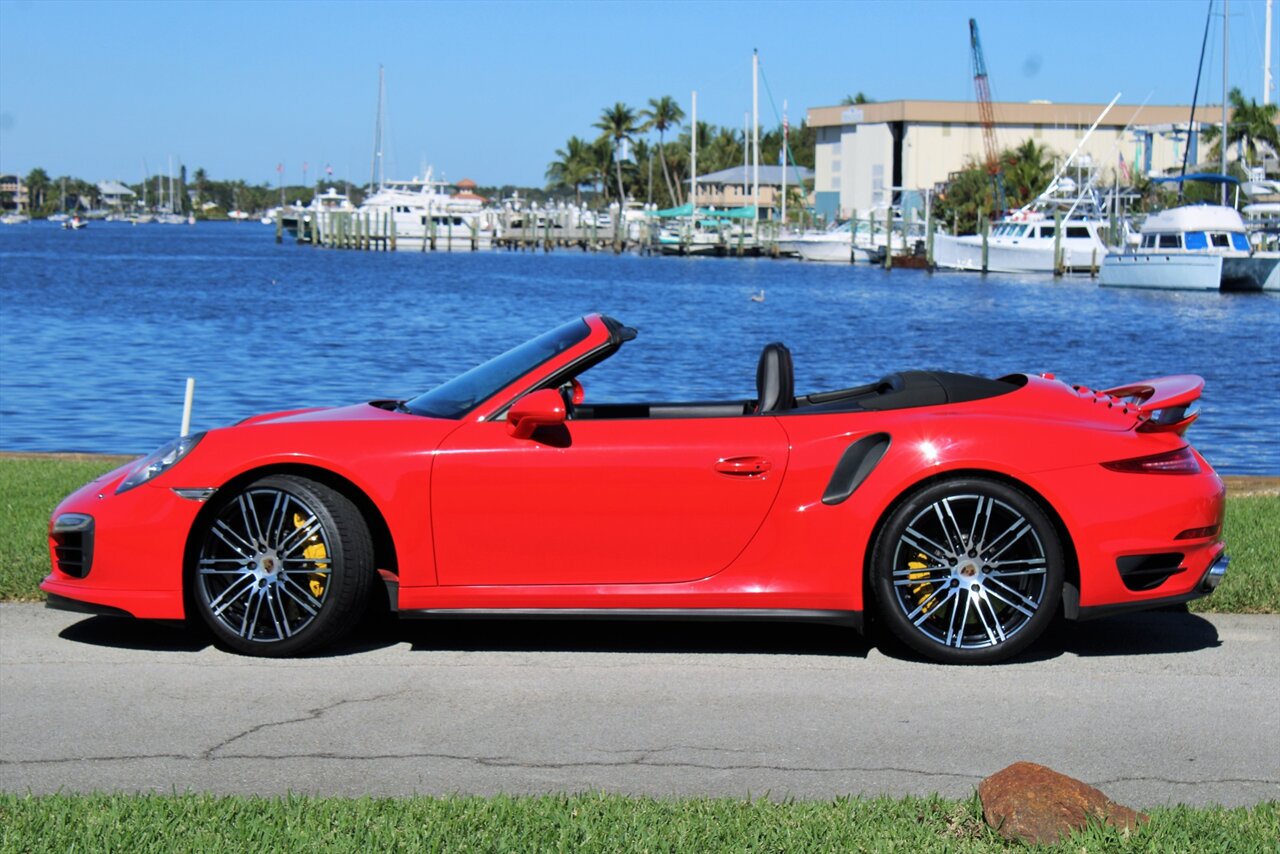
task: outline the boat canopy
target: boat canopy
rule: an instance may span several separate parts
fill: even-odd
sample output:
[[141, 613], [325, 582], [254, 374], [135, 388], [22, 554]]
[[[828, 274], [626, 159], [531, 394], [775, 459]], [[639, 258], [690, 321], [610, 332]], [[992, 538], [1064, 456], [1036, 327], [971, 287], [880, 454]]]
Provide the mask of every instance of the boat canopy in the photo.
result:
[[1151, 178], [1153, 183], [1181, 183], [1185, 181], [1201, 181], [1209, 183], [1239, 185], [1240, 181], [1234, 177], [1218, 173], [1197, 173], [1193, 174]]
[[688, 217], [693, 215], [693, 204], [690, 202], [680, 206], [667, 209], [649, 211], [647, 215], [662, 218]]

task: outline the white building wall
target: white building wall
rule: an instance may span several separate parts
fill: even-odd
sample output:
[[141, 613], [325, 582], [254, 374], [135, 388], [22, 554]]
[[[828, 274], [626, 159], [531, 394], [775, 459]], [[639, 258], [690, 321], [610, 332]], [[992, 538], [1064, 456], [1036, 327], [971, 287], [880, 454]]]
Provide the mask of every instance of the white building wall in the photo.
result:
[[[839, 192], [841, 218], [885, 203], [886, 199], [877, 189], [892, 186], [893, 141], [888, 122], [819, 128], [815, 154], [816, 190]], [[981, 127], [975, 124], [907, 123], [902, 147], [903, 186], [916, 189], [932, 188], [972, 162], [986, 158]], [[1092, 156], [1104, 184], [1113, 182], [1121, 153], [1132, 174], [1143, 166], [1143, 143], [1131, 129], [1118, 144], [1122, 128], [1099, 127], [1082, 150]], [[1006, 126], [997, 127], [997, 145], [1002, 149], [1016, 147], [1029, 138], [1046, 148], [1060, 164], [1082, 140], [1089, 127]], [[1180, 165], [1186, 141], [1157, 133], [1152, 136], [1152, 173], [1161, 174]], [[1199, 154], [1202, 160], [1208, 148], [1201, 144]]]

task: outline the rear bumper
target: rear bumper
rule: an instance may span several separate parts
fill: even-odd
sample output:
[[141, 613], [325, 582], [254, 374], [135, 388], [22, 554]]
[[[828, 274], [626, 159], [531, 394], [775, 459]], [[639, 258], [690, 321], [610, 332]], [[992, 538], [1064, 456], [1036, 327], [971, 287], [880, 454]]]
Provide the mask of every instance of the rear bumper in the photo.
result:
[[1226, 553], [1222, 550], [1204, 572], [1195, 586], [1191, 591], [1171, 596], [1132, 602], [1075, 608], [1075, 615], [1068, 614], [1072, 619], [1085, 620], [1107, 617], [1116, 614], [1164, 607], [1181, 604], [1203, 597], [1213, 592], [1226, 575], [1230, 559]]

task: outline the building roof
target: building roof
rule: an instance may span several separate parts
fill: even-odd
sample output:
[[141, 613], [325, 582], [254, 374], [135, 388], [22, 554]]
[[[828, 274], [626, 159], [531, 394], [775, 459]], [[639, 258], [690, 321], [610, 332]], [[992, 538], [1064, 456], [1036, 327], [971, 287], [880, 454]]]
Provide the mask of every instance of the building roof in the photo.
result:
[[[834, 127], [858, 124], [875, 124], [891, 122], [981, 124], [977, 101], [900, 100], [865, 104], [813, 107], [808, 110], [808, 124], [814, 127]], [[1031, 102], [992, 102], [995, 125], [1091, 126], [1107, 104]], [[1190, 116], [1190, 105], [1134, 105], [1116, 104], [1099, 126], [1123, 128], [1131, 124], [1141, 126], [1164, 123], [1186, 124]], [[1221, 106], [1199, 105], [1196, 111], [1196, 120], [1205, 123], [1221, 123]]]
[[119, 196], [136, 196], [136, 194], [128, 187], [117, 181], [101, 181], [96, 184], [97, 188], [102, 195]]
[[[698, 176], [698, 184], [750, 184], [753, 180], [753, 168], [736, 166], [731, 168]], [[759, 183], [765, 186], [781, 186], [783, 179], [783, 167], [776, 165], [767, 165], [761, 164], [759, 168]], [[813, 170], [798, 166], [787, 166], [786, 171], [787, 183], [793, 185], [797, 183], [797, 174], [801, 180], [813, 180]]]
[[477, 186], [476, 182], [468, 178], [464, 178], [456, 184], [457, 188], [464, 190], [471, 189], [475, 189]]

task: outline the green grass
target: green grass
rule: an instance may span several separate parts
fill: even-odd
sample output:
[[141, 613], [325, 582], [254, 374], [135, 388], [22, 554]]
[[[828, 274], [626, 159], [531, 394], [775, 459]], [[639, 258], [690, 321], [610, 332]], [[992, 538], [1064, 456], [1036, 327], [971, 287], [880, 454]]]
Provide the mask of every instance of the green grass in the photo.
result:
[[[37, 584], [49, 572], [46, 533], [49, 516], [59, 500], [77, 487], [129, 459], [125, 457], [80, 457], [0, 456], [0, 600], [43, 600]], [[1213, 595], [1192, 603], [1191, 609], [1198, 612], [1280, 613], [1280, 497], [1264, 495], [1228, 496], [1225, 534], [1232, 561], [1227, 578]]]
[[36, 585], [50, 570], [47, 542], [47, 528], [51, 513], [61, 499], [80, 486], [126, 461], [129, 457], [52, 457], [19, 455], [0, 457], [0, 600], [35, 600], [45, 598]]
[[855, 851], [968, 852], [1042, 851], [1078, 852], [1274, 852], [1280, 839], [1280, 804], [1269, 802], [1250, 808], [1161, 808], [1150, 811], [1151, 821], [1129, 834], [1095, 825], [1051, 847], [1030, 848], [1005, 842], [982, 822], [978, 800], [954, 801], [937, 798], [846, 798], [820, 802], [716, 799], [660, 800], [596, 794], [525, 797], [510, 796], [385, 799], [215, 797], [208, 795], [72, 795], [30, 796], [0, 795], [0, 852], [34, 851], [233, 852], [279, 850], [351, 851], [562, 852], [810, 852]]
[[1226, 579], [1211, 596], [1194, 601], [1189, 607], [1195, 612], [1280, 613], [1280, 497], [1255, 495], [1228, 498], [1224, 531], [1231, 562]]

